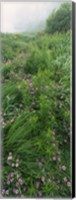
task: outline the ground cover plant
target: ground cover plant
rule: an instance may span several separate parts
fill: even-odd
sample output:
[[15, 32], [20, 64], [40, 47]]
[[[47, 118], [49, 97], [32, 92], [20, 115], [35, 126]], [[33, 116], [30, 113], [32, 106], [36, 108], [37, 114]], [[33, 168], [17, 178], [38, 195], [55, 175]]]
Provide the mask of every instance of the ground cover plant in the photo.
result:
[[[61, 197], [70, 197], [72, 192], [71, 189], [71, 177], [70, 154], [70, 83], [71, 61], [71, 34], [70, 25], [61, 32], [60, 29], [52, 31], [51, 24], [53, 24], [56, 17], [56, 12], [53, 19], [53, 15], [47, 19], [46, 30], [35, 33], [29, 34], [24, 33], [18, 34], [1, 34], [2, 52], [2, 111], [1, 115], [3, 134], [2, 133], [3, 147], [3, 155], [2, 192], [2, 196], [13, 197]], [[60, 15], [62, 8], [64, 13], [71, 12], [68, 4], [65, 10], [65, 3], [57, 12], [57, 16]], [[48, 21], [50, 20], [50, 25], [49, 25]], [[51, 26], [49, 28], [48, 30], [47, 26]], [[66, 19], [70, 21], [70, 18]]]

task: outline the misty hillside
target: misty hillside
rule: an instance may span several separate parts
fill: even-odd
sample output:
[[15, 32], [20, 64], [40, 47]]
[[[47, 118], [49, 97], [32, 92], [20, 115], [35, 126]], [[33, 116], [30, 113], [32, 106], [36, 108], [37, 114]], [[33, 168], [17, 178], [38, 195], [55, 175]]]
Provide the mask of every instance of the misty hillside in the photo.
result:
[[42, 22], [44, 23], [48, 17], [52, 12], [54, 9], [57, 10], [61, 4], [63, 2], [5, 2], [7, 3], [2, 2], [1, 5], [1, 32], [7, 33], [11, 33], [24, 32], [24, 31], [26, 32], [30, 31], [29, 32], [39, 29], [37, 28], [41, 26], [38, 24], [42, 24], [42, 28], [43, 26]]

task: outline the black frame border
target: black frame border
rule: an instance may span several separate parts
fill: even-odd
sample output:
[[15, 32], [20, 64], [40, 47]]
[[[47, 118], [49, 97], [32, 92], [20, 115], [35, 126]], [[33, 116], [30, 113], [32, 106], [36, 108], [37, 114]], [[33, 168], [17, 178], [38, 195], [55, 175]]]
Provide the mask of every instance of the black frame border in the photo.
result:
[[72, 198], [76, 197], [75, 196], [75, 2], [72, 2]]

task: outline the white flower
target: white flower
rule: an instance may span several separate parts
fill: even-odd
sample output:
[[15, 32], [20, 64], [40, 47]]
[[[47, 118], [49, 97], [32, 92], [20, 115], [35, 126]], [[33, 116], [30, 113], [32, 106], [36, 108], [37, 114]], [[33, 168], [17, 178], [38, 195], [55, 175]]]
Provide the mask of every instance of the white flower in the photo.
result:
[[19, 165], [19, 163], [15, 163], [17, 164], [14, 166], [18, 167]]
[[12, 167], [16, 166], [14, 165], [16, 164], [12, 163]]
[[59, 163], [61, 160], [60, 156], [58, 159]]
[[7, 184], [8, 185], [10, 185], [10, 181], [8, 179]]
[[61, 152], [57, 151], [57, 154], [60, 155], [60, 153]]
[[64, 142], [67, 143], [67, 140], [65, 138]]
[[66, 166], [62, 166], [62, 170], [65, 171], [66, 171]]
[[7, 159], [9, 160], [7, 161], [12, 160], [12, 155], [10, 157], [9, 155]]
[[21, 175], [17, 174], [17, 178], [21, 177], [19, 176]]
[[55, 136], [55, 132], [51, 133], [54, 135], [52, 136]]
[[48, 179], [48, 183], [51, 183], [51, 179]]
[[52, 145], [54, 148], [56, 146], [54, 142]]
[[5, 193], [5, 189], [2, 190], [2, 195], [6, 194]]
[[71, 183], [69, 182], [67, 182], [67, 186], [70, 187], [71, 187]]
[[9, 152], [9, 156], [12, 156], [12, 152]]
[[9, 190], [6, 190], [6, 194], [8, 195], [9, 194]]

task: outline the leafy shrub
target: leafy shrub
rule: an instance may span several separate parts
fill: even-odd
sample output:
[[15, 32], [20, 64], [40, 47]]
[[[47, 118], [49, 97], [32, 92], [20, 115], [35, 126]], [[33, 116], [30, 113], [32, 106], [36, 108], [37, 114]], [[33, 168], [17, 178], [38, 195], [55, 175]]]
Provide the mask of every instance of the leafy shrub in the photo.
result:
[[10, 74], [12, 69], [10, 65], [8, 64], [9, 65], [2, 66], [2, 75], [4, 79], [10, 79]]
[[45, 50], [40, 51], [39, 49], [35, 49], [31, 54], [30, 58], [29, 56], [26, 62], [25, 68], [24, 69], [25, 73], [29, 73], [33, 74], [38, 73], [36, 72], [40, 69], [43, 70], [48, 67], [49, 61], [49, 55], [47, 51]]
[[46, 27], [46, 29], [47, 33], [51, 33], [52, 34], [56, 32], [67, 32], [70, 28], [71, 30], [71, 11], [72, 13], [71, 8], [71, 4], [69, 3], [64, 3], [66, 4], [62, 4], [60, 8], [56, 11], [53, 11], [52, 16], [51, 14], [47, 20]]

